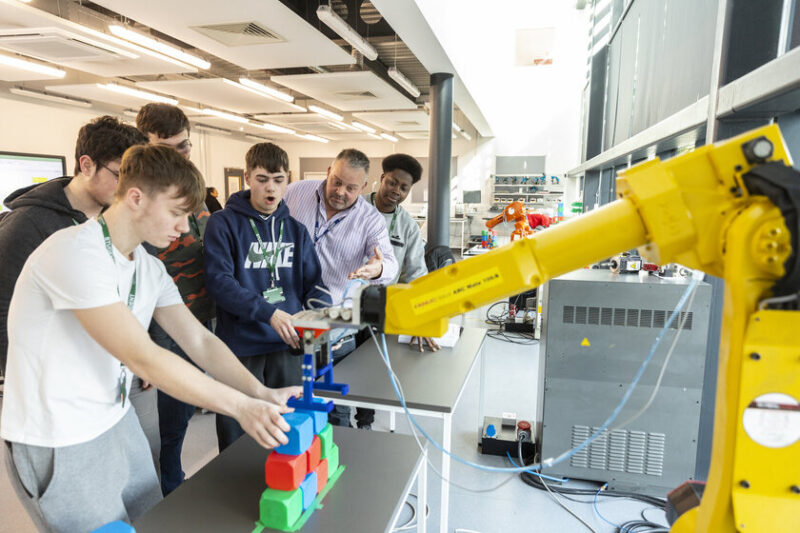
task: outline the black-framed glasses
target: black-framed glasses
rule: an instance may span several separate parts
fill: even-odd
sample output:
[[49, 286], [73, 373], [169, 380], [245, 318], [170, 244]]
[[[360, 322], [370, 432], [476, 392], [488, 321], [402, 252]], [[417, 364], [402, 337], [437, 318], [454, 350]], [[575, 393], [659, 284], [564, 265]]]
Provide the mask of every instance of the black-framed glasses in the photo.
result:
[[174, 148], [179, 151], [184, 151], [188, 150], [192, 148], [192, 142], [188, 139], [184, 140], [178, 144], [173, 146], [168, 144], [162, 143], [160, 143], [161, 145], [166, 146], [170, 146]]
[[103, 168], [104, 168], [114, 175], [115, 179], [119, 180], [120, 175], [118, 170], [116, 171], [113, 170], [105, 165], [99, 165]]

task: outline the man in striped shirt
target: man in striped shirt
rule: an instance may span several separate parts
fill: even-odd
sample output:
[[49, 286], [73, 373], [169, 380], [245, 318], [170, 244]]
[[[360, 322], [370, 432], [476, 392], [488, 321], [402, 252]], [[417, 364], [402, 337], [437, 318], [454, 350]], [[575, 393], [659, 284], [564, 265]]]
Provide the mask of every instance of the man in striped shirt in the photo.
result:
[[[322, 267], [322, 278], [331, 293], [334, 304], [341, 303], [358, 279], [377, 284], [389, 284], [397, 277], [399, 267], [392, 248], [384, 219], [376, 209], [360, 195], [366, 187], [369, 170], [369, 160], [365, 154], [355, 149], [345, 149], [339, 153], [328, 170], [326, 179], [322, 181], [299, 181], [289, 185], [284, 198], [292, 216], [306, 226], [314, 242]], [[333, 352], [334, 361], [338, 362], [355, 349], [356, 345], [354, 335], [342, 339], [342, 346]], [[329, 418], [333, 424], [349, 426], [349, 407], [336, 406]], [[370, 427], [375, 411], [358, 408], [356, 418], [359, 427]]]

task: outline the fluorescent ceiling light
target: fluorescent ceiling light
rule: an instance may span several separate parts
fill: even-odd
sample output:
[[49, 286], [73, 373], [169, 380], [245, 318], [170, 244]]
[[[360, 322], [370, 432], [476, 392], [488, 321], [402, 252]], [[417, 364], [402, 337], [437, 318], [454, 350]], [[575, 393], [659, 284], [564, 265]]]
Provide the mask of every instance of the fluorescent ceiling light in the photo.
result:
[[250, 134], [246, 134], [245, 137], [260, 143], [266, 141], [270, 141], [273, 139], [268, 138]]
[[382, 138], [389, 141], [394, 142], [398, 142], [398, 139], [395, 137], [389, 134], [385, 133], [381, 133], [380, 136]]
[[282, 133], [290, 135], [297, 133], [294, 130], [284, 127], [269, 123], [266, 122], [262, 123], [257, 123], [255, 124], [265, 130], [272, 131], [278, 133]]
[[381, 137], [373, 133], [367, 133], [368, 136], [378, 140], [383, 140]]
[[[251, 89], [263, 95], [269, 96], [288, 103], [294, 102], [294, 97], [289, 94], [263, 84], [254, 81], [247, 78], [239, 78], [239, 83], [246, 88]], [[229, 83], [235, 83], [228, 80], [223, 80]]]
[[328, 124], [333, 127], [340, 130], [345, 130], [346, 132], [347, 128], [344, 125], [336, 122], [330, 122], [329, 120]]
[[137, 110], [131, 109], [124, 109], [123, 112], [124, 115], [132, 117], [136, 117], [139, 115], [138, 114]]
[[366, 58], [372, 61], [378, 58], [378, 52], [370, 43], [359, 34], [332, 10], [331, 6], [325, 5], [321, 5], [317, 10], [317, 15], [319, 19], [357, 50]]
[[462, 130], [461, 133], [462, 136], [467, 140], [471, 140], [472, 138], [467, 132], [466, 130]]
[[373, 128], [364, 124], [354, 121], [350, 124], [355, 127], [362, 131], [373, 134], [377, 131]]
[[203, 109], [181, 104], [179, 107], [190, 112], [198, 114], [202, 114], [204, 111]]
[[86, 100], [53, 94], [42, 91], [37, 91], [20, 87], [9, 88], [9, 92], [22, 96], [71, 105], [81, 107], [88, 108], [92, 106], [91, 102]]
[[461, 130], [461, 128], [454, 122], [453, 121], [452, 126], [453, 130], [456, 132], [460, 132]]
[[145, 47], [159, 52], [165, 55], [201, 69], [208, 69], [211, 65], [208, 61], [182, 51], [174, 47], [118, 25], [109, 25], [109, 30], [115, 35], [122, 38]]
[[45, 75], [57, 78], [62, 78], [66, 75], [65, 71], [55, 68], [10, 56], [0, 55], [0, 64], [6, 65], [15, 68]]
[[317, 114], [323, 117], [340, 122], [343, 120], [343, 116], [318, 106], [312, 104], [308, 106], [308, 110]]
[[104, 84], [99, 83], [96, 85], [100, 88], [137, 98], [157, 102], [173, 105], [177, 105], [178, 101], [175, 99], [140, 90], [112, 83]]
[[292, 103], [291, 103], [286, 102], [285, 105], [295, 110], [295, 111], [304, 113], [308, 111], [306, 107]]
[[232, 133], [231, 131], [226, 129], [208, 125], [200, 124], [194, 124], [193, 129], [197, 130], [211, 133], [215, 133], [227, 135], [231, 135]]
[[395, 82], [406, 90], [410, 94], [415, 98], [420, 96], [421, 92], [417, 86], [401, 72], [397, 68], [393, 66], [388, 69], [387, 73]]
[[342, 122], [338, 124], [350, 130], [361, 133], [363, 130], [360, 129], [352, 125], [345, 122]]
[[328, 139], [317, 136], [316, 135], [308, 134], [295, 133], [296, 136], [309, 140], [317, 142], [326, 143], [330, 142], [329, 141]]
[[188, 64], [150, 49], [146, 48], [93, 29], [78, 24], [74, 25], [81, 31], [135, 51], [179, 66], [185, 69], [189, 72], [197, 72], [196, 68]]
[[213, 116], [234, 122], [245, 124], [250, 124], [250, 122], [247, 118], [227, 112], [209, 108], [202, 109], [202, 114]]

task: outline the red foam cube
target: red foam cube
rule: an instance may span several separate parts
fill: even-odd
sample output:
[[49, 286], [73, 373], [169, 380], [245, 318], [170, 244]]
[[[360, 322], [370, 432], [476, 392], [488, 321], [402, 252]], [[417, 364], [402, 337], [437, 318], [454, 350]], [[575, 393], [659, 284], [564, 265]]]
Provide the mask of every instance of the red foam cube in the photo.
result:
[[268, 457], [265, 464], [265, 478], [267, 486], [273, 489], [285, 491], [291, 491], [297, 489], [305, 478], [308, 472], [307, 467], [308, 461], [305, 453], [300, 455], [288, 455], [272, 452]]
[[328, 468], [328, 463], [327, 459], [322, 459], [319, 464], [315, 470], [317, 477], [317, 494], [320, 493], [327, 483], [329, 475]]
[[319, 464], [321, 459], [321, 441], [318, 435], [315, 435], [311, 445], [305, 453], [307, 460], [307, 471], [310, 472], [314, 471]]

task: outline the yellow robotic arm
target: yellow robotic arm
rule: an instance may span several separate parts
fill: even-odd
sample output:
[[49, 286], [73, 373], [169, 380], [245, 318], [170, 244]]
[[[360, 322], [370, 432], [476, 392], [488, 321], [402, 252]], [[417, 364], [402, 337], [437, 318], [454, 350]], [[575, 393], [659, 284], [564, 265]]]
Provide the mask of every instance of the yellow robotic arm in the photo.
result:
[[638, 246], [642, 257], [659, 264], [676, 262], [725, 279], [725, 292], [718, 375], [712, 464], [701, 505], [683, 514], [672, 528], [677, 532], [798, 531], [800, 517], [800, 441], [777, 447], [746, 432], [743, 415], [767, 394], [782, 393], [795, 400], [800, 397], [800, 313], [793, 311], [758, 310], [758, 302], [771, 295], [778, 284], [785, 294], [799, 288], [786, 289], [800, 274], [793, 269], [797, 236], [788, 231], [784, 213], [797, 229], [797, 212], [776, 207], [776, 194], [752, 176], [761, 169], [784, 169], [797, 182], [779, 130], [774, 124], [666, 161], [654, 159], [621, 172], [617, 182], [618, 201], [488, 253], [437, 270], [408, 284], [366, 288], [354, 299], [353, 324], [368, 323], [388, 333], [438, 337], [447, 329], [447, 319], [589, 264]]

